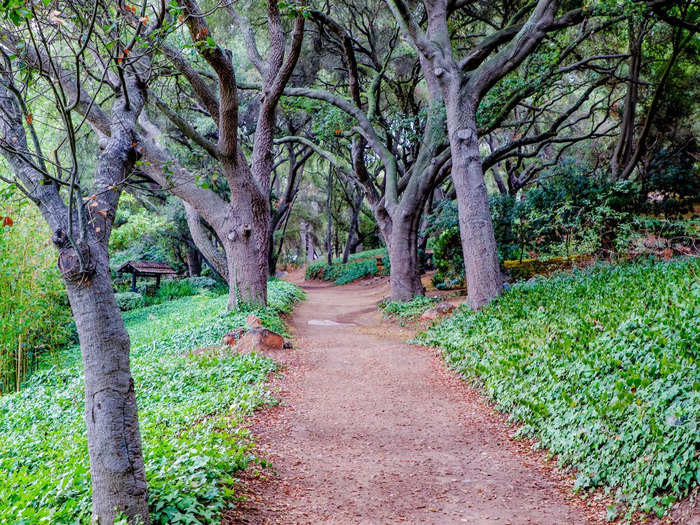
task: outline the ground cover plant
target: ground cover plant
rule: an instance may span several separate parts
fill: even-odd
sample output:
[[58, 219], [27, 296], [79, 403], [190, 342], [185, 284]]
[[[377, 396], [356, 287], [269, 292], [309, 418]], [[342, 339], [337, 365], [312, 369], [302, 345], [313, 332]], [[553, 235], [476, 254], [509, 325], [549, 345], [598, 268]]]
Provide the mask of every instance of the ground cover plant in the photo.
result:
[[[219, 343], [225, 331], [244, 325], [249, 311], [254, 311], [268, 328], [283, 333], [284, 327], [280, 314], [291, 310], [293, 303], [303, 297], [296, 285], [281, 281], [270, 281], [269, 286], [269, 308], [247, 307], [225, 314], [227, 297], [198, 295], [128, 312], [123, 315], [132, 343], [131, 355], [149, 489], [149, 501], [152, 523], [218, 523], [222, 509], [232, 501], [234, 474], [253, 460], [246, 432], [240, 429], [240, 423], [253, 409], [269, 400], [263, 384], [269, 372], [275, 369], [274, 361], [254, 354], [195, 357], [189, 351]], [[83, 411], [83, 379], [78, 348], [64, 354], [64, 364], [37, 372], [26, 381], [20, 393], [0, 397], [0, 471], [0, 523], [89, 523], [91, 502], [89, 470]]]
[[700, 263], [696, 258], [664, 262], [647, 261], [617, 266], [604, 265], [518, 284], [478, 314], [462, 307], [453, 317], [417, 337], [420, 343], [442, 347], [447, 363], [467, 379], [484, 387], [499, 409], [510, 413], [513, 420], [523, 424], [519, 434], [536, 437], [540, 445], [557, 455], [562, 464], [578, 470], [577, 488], [605, 487], [629, 510], [640, 509], [663, 514], [673, 501], [684, 496], [700, 481], [700, 370], [698, 366], [700, 347]]
[[[389, 264], [387, 252], [385, 248], [369, 250], [350, 255], [348, 262], [343, 264], [342, 259], [338, 258], [334, 260], [332, 265], [328, 265], [325, 259], [312, 262], [307, 267], [305, 275], [305, 279], [320, 279], [326, 281], [332, 281], [336, 284], [340, 285], [347, 284], [363, 277], [376, 275], [388, 272]], [[384, 268], [380, 271], [376, 263], [377, 257], [382, 257]]]
[[424, 296], [416, 296], [410, 301], [405, 302], [397, 301], [388, 301], [382, 302], [379, 306], [387, 316], [397, 319], [401, 321], [414, 320], [420, 316], [424, 312], [437, 303], [440, 299]]

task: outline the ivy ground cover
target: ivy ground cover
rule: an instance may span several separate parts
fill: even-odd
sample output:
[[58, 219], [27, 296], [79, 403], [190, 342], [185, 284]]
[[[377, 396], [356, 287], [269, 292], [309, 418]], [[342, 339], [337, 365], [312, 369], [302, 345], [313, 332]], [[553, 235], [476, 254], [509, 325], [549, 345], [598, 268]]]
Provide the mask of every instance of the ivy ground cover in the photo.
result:
[[[463, 307], [451, 318], [417, 337], [420, 343], [442, 347], [445, 360], [465, 378], [484, 388], [500, 410], [510, 413], [513, 420], [522, 424], [519, 434], [535, 437], [539, 444], [558, 456], [562, 465], [576, 467], [578, 489], [602, 487], [616, 496], [619, 509], [652, 511], [662, 515], [673, 501], [686, 495], [700, 480], [700, 282], [700, 261], [693, 259], [664, 262], [644, 262], [617, 266], [603, 265], [515, 285], [500, 298], [477, 314]], [[611, 507], [612, 516], [619, 511]]]
[[[227, 296], [198, 295], [126, 313], [124, 317], [132, 342], [131, 365], [135, 383], [153, 523], [218, 523], [222, 510], [231, 503], [235, 473], [254, 459], [250, 451], [250, 440], [240, 425], [244, 417], [268, 399], [264, 386], [265, 379], [275, 366], [273, 361], [257, 355], [227, 355], [219, 357], [193, 358], [189, 350], [219, 343], [225, 331], [244, 325], [250, 310], [225, 313]], [[40, 371], [25, 382], [20, 393], [0, 396], [0, 523], [25, 524], [52, 523], [90, 523], [90, 484], [85, 425], [83, 417], [84, 395], [82, 372], [78, 348], [65, 355], [65, 364]], [[296, 286], [282, 281], [272, 281], [269, 285], [269, 308], [255, 310], [265, 326], [279, 332], [285, 330], [279, 314], [289, 311], [302, 294]]]

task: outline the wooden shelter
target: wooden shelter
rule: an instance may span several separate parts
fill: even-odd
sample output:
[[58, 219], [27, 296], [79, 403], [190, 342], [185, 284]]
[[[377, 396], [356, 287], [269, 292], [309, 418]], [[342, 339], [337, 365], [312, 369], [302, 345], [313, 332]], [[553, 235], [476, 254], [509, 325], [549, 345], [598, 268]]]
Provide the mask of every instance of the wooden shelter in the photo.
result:
[[136, 292], [136, 281], [137, 277], [155, 277], [156, 281], [156, 290], [160, 285], [161, 277], [177, 277], [177, 272], [171, 267], [165, 263], [149, 261], [128, 261], [117, 270], [119, 274], [128, 273], [132, 274], [131, 289], [132, 292]]

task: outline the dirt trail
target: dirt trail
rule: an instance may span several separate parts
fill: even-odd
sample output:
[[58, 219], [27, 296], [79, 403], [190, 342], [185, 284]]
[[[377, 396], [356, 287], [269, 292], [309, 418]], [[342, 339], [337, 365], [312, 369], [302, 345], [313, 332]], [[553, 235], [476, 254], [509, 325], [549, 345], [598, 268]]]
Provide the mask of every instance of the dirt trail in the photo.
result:
[[571, 482], [546, 465], [541, 454], [530, 452], [526, 446], [509, 438], [511, 431], [477, 394], [448, 371], [432, 351], [405, 344], [410, 332], [382, 320], [375, 305], [388, 292], [384, 283], [357, 283], [341, 287], [301, 282], [308, 299], [298, 305], [290, 321], [297, 349], [276, 358], [288, 366], [276, 383], [281, 395], [281, 405], [261, 412], [252, 429], [261, 455], [273, 463], [269, 479], [257, 477], [245, 480], [251, 498], [225, 520], [229, 523], [273, 524], [320, 523], [355, 524], [415, 523], [524, 524], [583, 524], [604, 522], [599, 512], [586, 507], [570, 494]]

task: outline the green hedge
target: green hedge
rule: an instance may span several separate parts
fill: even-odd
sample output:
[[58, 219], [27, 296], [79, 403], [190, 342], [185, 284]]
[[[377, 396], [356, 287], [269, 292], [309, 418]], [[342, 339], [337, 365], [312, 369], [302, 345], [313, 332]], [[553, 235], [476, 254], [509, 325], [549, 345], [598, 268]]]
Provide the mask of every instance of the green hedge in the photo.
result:
[[648, 261], [616, 266], [602, 265], [516, 285], [477, 314], [463, 306], [456, 315], [419, 337], [418, 342], [442, 347], [446, 361], [468, 379], [484, 387], [497, 406], [523, 425], [520, 434], [534, 436], [563, 463], [578, 470], [577, 488], [603, 487], [616, 493], [617, 498], [635, 508], [663, 513], [675, 499], [685, 496], [700, 480], [700, 367], [700, 331], [697, 324], [700, 317], [700, 261], [693, 259], [665, 263]]
[[377, 257], [382, 257], [384, 267], [381, 273], [388, 274], [390, 265], [388, 255], [385, 248], [370, 250], [351, 255], [349, 259], [348, 263], [343, 264], [341, 259], [335, 259], [333, 265], [328, 265], [326, 260], [318, 260], [311, 263], [307, 266], [305, 276], [306, 280], [315, 279], [320, 279], [326, 281], [332, 281], [339, 285], [346, 284], [355, 280], [368, 276], [376, 275], [380, 273], [376, 263]]

